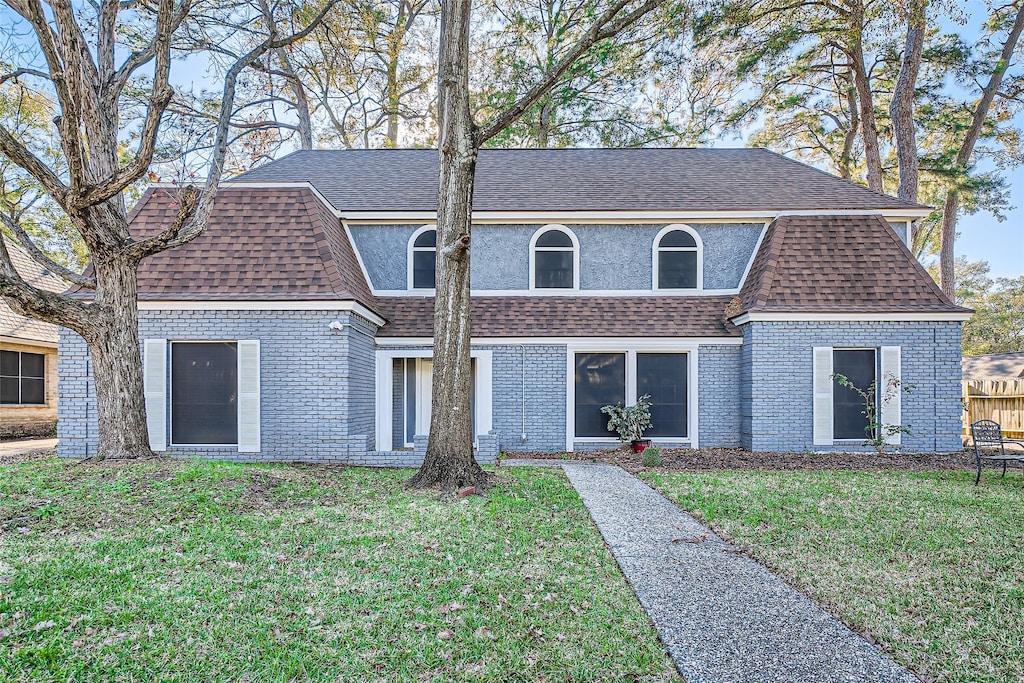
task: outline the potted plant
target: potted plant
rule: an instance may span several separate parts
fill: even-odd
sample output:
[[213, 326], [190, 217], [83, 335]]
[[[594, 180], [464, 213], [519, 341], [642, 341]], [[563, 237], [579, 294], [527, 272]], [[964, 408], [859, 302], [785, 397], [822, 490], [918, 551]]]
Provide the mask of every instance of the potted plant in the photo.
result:
[[651, 445], [651, 440], [643, 438], [644, 431], [652, 426], [650, 415], [650, 408], [652, 404], [649, 395], [640, 396], [635, 405], [626, 407], [621, 403], [603, 406], [601, 412], [609, 415], [608, 430], [617, 432], [621, 441], [630, 443], [634, 452], [639, 453]]

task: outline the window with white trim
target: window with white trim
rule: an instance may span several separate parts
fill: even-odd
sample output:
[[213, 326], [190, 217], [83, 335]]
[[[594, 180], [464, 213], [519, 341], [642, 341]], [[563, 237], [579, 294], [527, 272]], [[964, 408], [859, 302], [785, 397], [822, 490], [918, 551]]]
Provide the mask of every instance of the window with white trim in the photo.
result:
[[410, 289], [435, 289], [436, 243], [436, 229], [425, 227], [417, 231], [411, 238], [409, 283]]
[[238, 440], [238, 350], [235, 342], [172, 342], [170, 384], [171, 443], [177, 445], [236, 445]]
[[603, 406], [621, 402], [634, 401], [637, 396], [650, 395], [652, 404], [651, 412], [652, 426], [645, 433], [645, 437], [688, 438], [689, 391], [688, 372], [689, 355], [685, 352], [579, 352], [575, 353], [574, 398], [574, 438], [578, 439], [615, 437], [607, 428], [609, 417], [600, 411]]
[[654, 243], [653, 266], [653, 275], [654, 289], [701, 289], [703, 285], [702, 280], [702, 243], [697, 233], [687, 226], [669, 225], [657, 235]]
[[45, 387], [46, 370], [45, 355], [34, 353], [14, 351], [0, 351], [0, 403], [7, 405], [46, 405]]
[[531, 264], [530, 285], [531, 289], [579, 289], [579, 245], [575, 234], [563, 226], [545, 226], [535, 233], [530, 243]]
[[[875, 383], [876, 417], [883, 427], [900, 425], [902, 418], [902, 393], [901, 346], [861, 347], [813, 347], [812, 399], [813, 411], [813, 445], [830, 446], [837, 442], [862, 442], [872, 437], [867, 429], [869, 422], [865, 412], [864, 399], [856, 392], [839, 384], [835, 379], [835, 375], [844, 375], [859, 389], [866, 392]], [[902, 436], [898, 430], [886, 437], [886, 442], [892, 445], [900, 445]]]

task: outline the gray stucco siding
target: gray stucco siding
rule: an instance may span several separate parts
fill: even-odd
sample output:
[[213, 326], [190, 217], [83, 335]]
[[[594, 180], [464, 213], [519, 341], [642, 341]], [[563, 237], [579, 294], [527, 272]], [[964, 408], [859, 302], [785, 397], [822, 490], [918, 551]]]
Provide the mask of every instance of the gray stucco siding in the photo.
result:
[[[654, 238], [666, 224], [568, 224], [568, 228], [576, 235], [580, 245], [580, 287], [584, 290], [651, 290], [653, 286], [652, 267]], [[530, 240], [541, 225], [496, 225], [484, 224], [473, 227], [472, 287], [476, 290], [526, 290], [529, 286]], [[700, 237], [704, 247], [704, 289], [737, 289], [763, 228], [763, 224], [690, 224]], [[411, 236], [422, 224], [370, 225], [349, 226], [353, 239], [374, 288], [382, 290], [406, 290], [408, 282], [408, 244]]]
[[901, 395], [902, 423], [912, 427], [912, 434], [903, 436], [901, 449], [910, 452], [952, 452], [961, 448], [960, 359], [960, 324], [955, 322], [752, 322], [742, 326], [745, 347], [741, 353], [741, 444], [754, 451], [865, 450], [859, 443], [836, 441], [832, 447], [813, 444], [813, 348], [817, 346], [873, 348], [896, 345], [901, 348], [901, 381], [912, 390]]
[[349, 230], [362, 263], [366, 270], [372, 287], [376, 289], [391, 290], [405, 290], [408, 284], [408, 242], [414, 232], [424, 224], [411, 224], [401, 225], [381, 224], [379, 225], [350, 225]]

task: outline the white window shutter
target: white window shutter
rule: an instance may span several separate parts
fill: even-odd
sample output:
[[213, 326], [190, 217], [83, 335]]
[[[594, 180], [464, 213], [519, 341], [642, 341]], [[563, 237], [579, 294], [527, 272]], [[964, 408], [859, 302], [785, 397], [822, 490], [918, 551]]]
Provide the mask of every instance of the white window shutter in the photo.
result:
[[259, 452], [261, 448], [260, 405], [260, 340], [239, 340], [237, 344], [238, 364], [238, 451], [248, 453]]
[[[881, 405], [879, 419], [883, 427], [902, 424], [901, 407], [902, 386], [901, 367], [901, 346], [882, 346], [881, 351]], [[898, 432], [887, 437], [885, 442], [891, 445], [900, 445], [902, 434]], [[893, 387], [894, 379], [896, 383]]]
[[153, 452], [162, 452], [167, 450], [167, 339], [145, 339], [144, 344], [144, 392], [149, 443]]
[[833, 434], [834, 430], [833, 415], [833, 347], [813, 347], [813, 445], [833, 445]]

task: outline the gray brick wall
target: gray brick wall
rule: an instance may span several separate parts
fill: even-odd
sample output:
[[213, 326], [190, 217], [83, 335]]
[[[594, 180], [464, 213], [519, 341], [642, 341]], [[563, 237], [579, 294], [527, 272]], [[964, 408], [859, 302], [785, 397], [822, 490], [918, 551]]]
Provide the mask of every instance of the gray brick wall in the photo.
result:
[[740, 447], [741, 346], [709, 345], [699, 347], [698, 360], [698, 401], [699, 445], [703, 447]]
[[[493, 429], [500, 437], [499, 448], [505, 452], [543, 451], [552, 452], [565, 450], [566, 421], [566, 347], [562, 345], [526, 345], [522, 348], [518, 346], [480, 346], [492, 350], [493, 375], [492, 398]], [[525, 431], [526, 437], [523, 441], [523, 353], [525, 348], [526, 377]]]
[[[902, 349], [903, 380], [916, 388], [903, 396], [904, 422], [912, 425], [913, 435], [904, 438], [905, 451], [949, 451], [959, 448], [960, 420], [959, 386], [960, 328], [958, 323], [893, 323], [750, 323], [743, 326], [744, 346], [702, 345], [699, 354], [699, 437], [701, 447], [741, 446], [754, 450], [802, 450], [812, 448], [811, 357], [813, 346], [866, 346], [899, 345]], [[417, 465], [420, 456], [414, 451], [375, 452], [375, 363], [374, 326], [354, 315], [329, 311], [277, 312], [143, 312], [140, 319], [141, 338], [180, 340], [261, 339], [262, 378], [262, 452], [240, 455], [234, 447], [171, 449], [171, 454], [234, 460], [272, 460]], [[527, 343], [524, 348], [517, 345], [481, 345], [493, 352], [493, 433], [502, 451], [562, 451], [565, 447], [567, 374], [565, 345]], [[95, 403], [86, 345], [77, 335], [62, 329], [60, 345], [59, 453], [67, 458], [96, 455]], [[577, 449], [604, 447], [608, 444], [578, 442]], [[333, 319], [345, 324], [340, 332], [327, 329]], [[524, 441], [523, 371], [526, 381]], [[487, 453], [494, 447], [491, 439], [485, 439]]]
[[902, 423], [911, 425], [913, 433], [902, 440], [902, 450], [910, 452], [951, 452], [961, 448], [960, 361], [960, 324], [953, 322], [754, 322], [742, 326], [744, 341], [741, 364], [741, 383], [744, 395], [750, 391], [750, 401], [744, 398], [741, 417], [741, 442], [744, 447], [757, 451], [780, 450], [865, 450], [860, 445], [841, 443], [831, 448], [813, 445], [812, 372], [812, 350], [814, 346], [861, 347], [901, 346], [902, 381], [915, 387], [902, 395]]
[[[336, 311], [266, 312], [221, 311], [144, 311], [140, 313], [140, 339], [163, 338], [174, 341], [259, 339], [261, 343], [261, 400], [262, 450], [258, 453], [240, 454], [235, 447], [196, 448], [190, 447], [170, 448], [168, 454], [231, 460], [292, 460], [345, 463], [353, 458], [365, 458], [373, 448], [374, 428], [374, 326], [356, 315]], [[60, 454], [65, 457], [84, 457], [96, 453], [95, 403], [86, 345], [75, 333], [61, 329], [60, 346], [62, 351], [59, 414]], [[330, 330], [327, 325], [335, 319], [343, 323], [343, 330]]]

